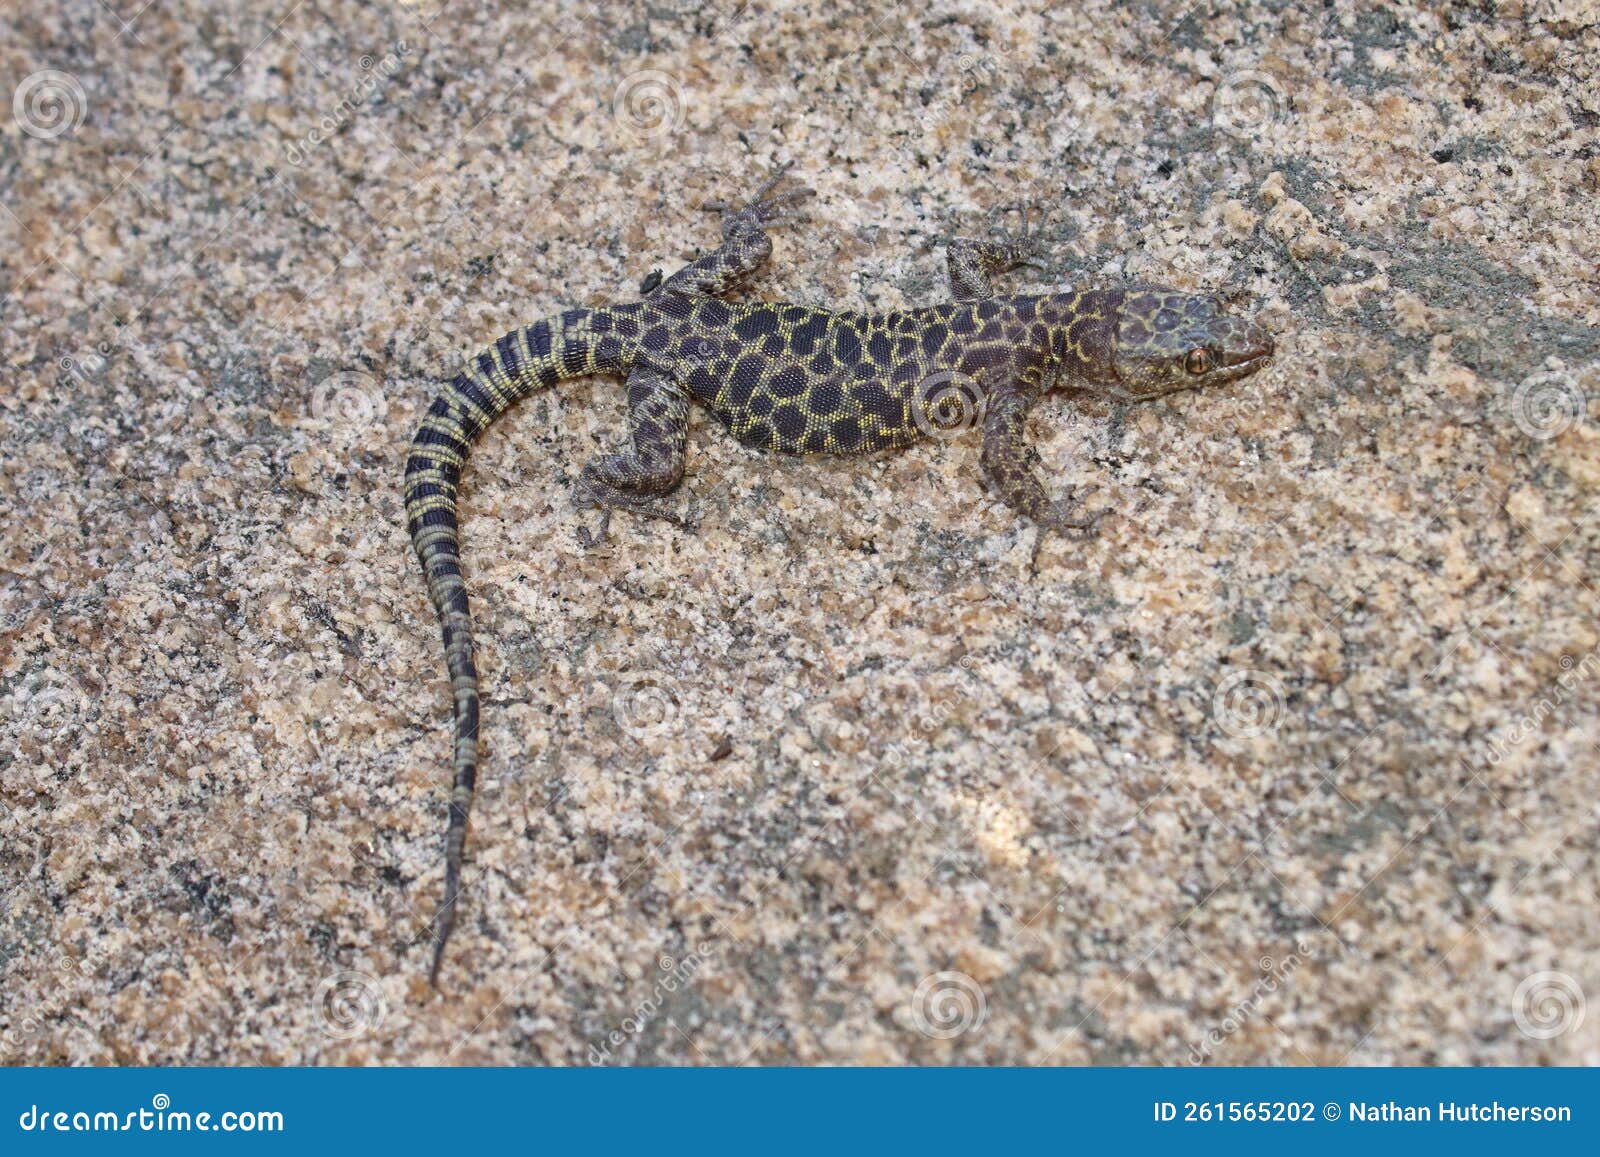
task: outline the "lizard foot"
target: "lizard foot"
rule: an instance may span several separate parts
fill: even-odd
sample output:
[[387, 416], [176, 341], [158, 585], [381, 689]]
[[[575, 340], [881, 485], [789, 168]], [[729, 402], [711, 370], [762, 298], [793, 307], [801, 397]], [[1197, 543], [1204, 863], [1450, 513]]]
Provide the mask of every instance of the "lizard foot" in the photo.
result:
[[588, 527], [580, 524], [577, 528], [576, 533], [580, 545], [585, 552], [591, 552], [600, 546], [608, 539], [611, 516], [611, 507], [604, 507], [601, 512], [601, 516], [596, 530], [592, 533]]
[[599, 508], [602, 512], [597, 530], [591, 533], [587, 527], [580, 525], [576, 533], [584, 550], [592, 550], [607, 540], [613, 510], [621, 509], [640, 516], [664, 520], [686, 530], [695, 529], [692, 520], [664, 503], [614, 487], [594, 478], [583, 478], [580, 483], [574, 505], [581, 509]]
[[772, 191], [794, 162], [790, 161], [777, 165], [744, 206], [736, 209], [725, 201], [710, 201], [703, 204], [704, 209], [723, 212], [722, 231], [725, 238], [743, 232], [757, 231], [804, 215], [793, 208], [799, 202], [816, 194], [807, 186], [776, 193]]
[[1001, 224], [990, 228], [991, 238], [968, 240], [961, 238], [947, 238], [947, 245], [969, 245], [976, 253], [988, 273], [1004, 272], [1021, 265], [1029, 265], [1044, 271], [1049, 268], [1045, 255], [1045, 245], [1041, 226], [1043, 215], [1035, 222], [1033, 204], [1024, 202], [1019, 208], [1020, 214], [1020, 227], [1014, 231]]
[[1059, 534], [1071, 541], [1082, 542], [1092, 540], [1098, 533], [1098, 523], [1110, 512], [1110, 508], [1104, 508], [1085, 515], [1077, 512], [1082, 500], [1071, 491], [1034, 517], [1039, 529], [1035, 536], [1030, 558], [1030, 570], [1037, 572], [1040, 553], [1047, 534]]
[[1038, 520], [1042, 530], [1061, 534], [1070, 539], [1081, 541], [1093, 538], [1098, 532], [1098, 524], [1110, 511], [1109, 507], [1086, 513], [1080, 511], [1082, 498], [1075, 493], [1069, 492], [1051, 504]]

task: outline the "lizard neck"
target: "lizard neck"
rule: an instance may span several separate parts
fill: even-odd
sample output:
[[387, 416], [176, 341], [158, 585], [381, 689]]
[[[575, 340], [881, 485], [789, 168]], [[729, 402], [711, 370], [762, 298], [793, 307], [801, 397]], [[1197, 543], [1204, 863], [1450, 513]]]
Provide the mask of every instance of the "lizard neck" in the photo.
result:
[[1102, 385], [1116, 382], [1115, 359], [1117, 321], [1123, 290], [1066, 290], [1039, 297], [1036, 312], [1048, 353], [1050, 384]]

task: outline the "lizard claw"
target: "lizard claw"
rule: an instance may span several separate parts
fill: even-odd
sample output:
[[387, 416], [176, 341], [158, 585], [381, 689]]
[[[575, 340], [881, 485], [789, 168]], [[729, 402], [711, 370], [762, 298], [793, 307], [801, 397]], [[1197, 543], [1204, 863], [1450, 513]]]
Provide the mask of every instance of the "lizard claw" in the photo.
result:
[[1002, 227], [998, 231], [1000, 238], [997, 248], [1006, 259], [1017, 265], [1031, 265], [1041, 269], [1047, 268], [1041, 223], [1033, 220], [1034, 206], [1026, 201], [1020, 207], [1021, 218], [1019, 230], [1014, 233]]
[[660, 519], [687, 530], [694, 530], [694, 522], [668, 505], [645, 497], [634, 495], [593, 478], [582, 478], [575, 499], [575, 505], [581, 509], [598, 508], [602, 511], [597, 532], [591, 533], [586, 526], [578, 526], [577, 535], [584, 550], [590, 550], [604, 542], [607, 538], [613, 509], [621, 509], [643, 517]]
[[1046, 271], [1050, 268], [1046, 259], [1043, 231], [1034, 219], [1033, 203], [1025, 202], [1016, 208], [1021, 212], [1020, 227], [1014, 231], [1001, 224], [992, 225], [990, 232], [994, 239], [976, 242], [984, 259], [994, 272], [1000, 272], [1021, 265], [1028, 265]]
[[1098, 524], [1112, 509], [1107, 507], [1086, 514], [1078, 512], [1083, 499], [1072, 491], [1052, 503], [1049, 510], [1040, 521], [1041, 528], [1078, 540], [1088, 540], [1098, 534]]
[[790, 161], [778, 165], [742, 208], [735, 209], [724, 201], [706, 201], [702, 207], [724, 212], [722, 230], [725, 237], [741, 232], [762, 230], [769, 226], [791, 220], [797, 216], [793, 208], [800, 201], [816, 194], [810, 187], [802, 187], [773, 194], [773, 189], [794, 162]]
[[610, 507], [603, 507], [598, 527], [595, 532], [591, 533], [588, 527], [580, 524], [577, 529], [576, 533], [581, 546], [586, 552], [592, 551], [604, 543], [608, 539], [611, 514]]
[[1019, 230], [1013, 231], [1000, 223], [991, 223], [987, 236], [981, 239], [951, 236], [944, 239], [947, 249], [953, 253], [960, 251], [976, 263], [977, 271], [985, 277], [1010, 270], [1020, 265], [1029, 265], [1046, 272], [1050, 272], [1051, 266], [1046, 257], [1042, 231], [1033, 225], [1031, 204], [1020, 205], [1021, 222]]

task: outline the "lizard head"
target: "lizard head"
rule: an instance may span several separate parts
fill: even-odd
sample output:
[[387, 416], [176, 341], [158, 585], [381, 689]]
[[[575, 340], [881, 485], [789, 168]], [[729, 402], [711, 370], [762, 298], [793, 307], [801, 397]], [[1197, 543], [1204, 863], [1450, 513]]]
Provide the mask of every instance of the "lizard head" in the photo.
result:
[[1257, 322], [1226, 315], [1215, 298], [1170, 291], [1141, 289], [1127, 291], [1118, 309], [1113, 361], [1117, 380], [1111, 391], [1130, 400], [1148, 399], [1176, 391], [1235, 381], [1254, 372], [1272, 360], [1274, 340]]

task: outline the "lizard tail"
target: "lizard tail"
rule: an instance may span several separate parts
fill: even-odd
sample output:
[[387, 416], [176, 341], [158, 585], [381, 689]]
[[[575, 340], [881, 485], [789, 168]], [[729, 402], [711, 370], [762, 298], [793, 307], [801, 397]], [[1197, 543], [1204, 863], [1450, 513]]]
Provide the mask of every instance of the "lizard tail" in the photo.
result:
[[405, 471], [405, 503], [410, 536], [425, 575], [431, 600], [440, 620], [454, 703], [454, 777], [446, 831], [444, 896], [434, 922], [434, 952], [429, 976], [434, 986], [454, 924], [468, 817], [474, 794], [478, 753], [479, 695], [468, 601], [460, 566], [457, 502], [459, 481], [472, 441], [520, 398], [563, 379], [621, 368], [621, 344], [610, 332], [608, 311], [579, 309], [512, 331], [472, 358], [429, 407], [412, 442]]

